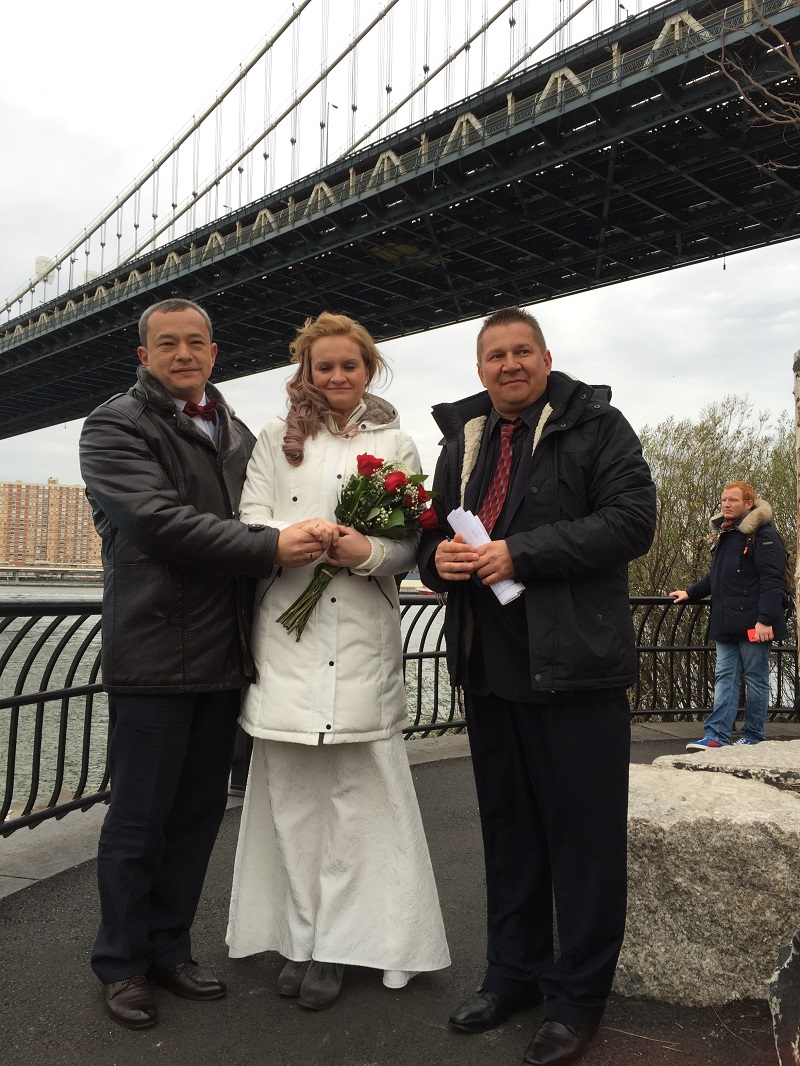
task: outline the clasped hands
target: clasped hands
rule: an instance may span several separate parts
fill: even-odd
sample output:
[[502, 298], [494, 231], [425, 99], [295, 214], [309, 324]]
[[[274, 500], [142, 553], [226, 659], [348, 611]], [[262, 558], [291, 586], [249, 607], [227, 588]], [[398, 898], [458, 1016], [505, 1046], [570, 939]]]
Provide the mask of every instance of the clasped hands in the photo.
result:
[[331, 564], [342, 567], [357, 566], [369, 558], [371, 548], [368, 539], [354, 528], [343, 526], [322, 518], [311, 518], [288, 526], [280, 532], [275, 558], [276, 565], [298, 567], [319, 559], [324, 555]]
[[515, 578], [513, 563], [505, 540], [491, 541], [477, 547], [472, 547], [465, 542], [461, 534], [456, 534], [452, 540], [444, 540], [439, 543], [435, 555], [435, 563], [438, 574], [444, 581], [466, 581], [475, 573], [483, 585], [491, 585], [501, 580]]

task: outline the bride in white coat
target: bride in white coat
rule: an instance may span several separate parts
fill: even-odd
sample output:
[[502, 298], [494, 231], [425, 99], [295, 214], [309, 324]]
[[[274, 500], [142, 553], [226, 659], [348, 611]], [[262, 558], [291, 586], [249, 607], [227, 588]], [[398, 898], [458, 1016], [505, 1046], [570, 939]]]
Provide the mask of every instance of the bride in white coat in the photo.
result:
[[299, 369], [288, 383], [289, 413], [263, 428], [250, 461], [241, 501], [241, 521], [277, 527], [305, 521], [331, 562], [341, 567], [316, 606], [299, 642], [276, 619], [307, 587], [319, 554], [305, 568], [277, 569], [257, 587], [253, 642], [259, 680], [246, 691], [240, 725], [255, 739], [235, 863], [227, 942], [234, 958], [274, 949], [286, 958], [277, 990], [313, 1010], [329, 1006], [338, 997], [345, 964], [382, 969], [385, 986], [402, 988], [415, 973], [443, 968], [450, 962], [433, 874], [400, 729], [407, 720], [396, 575], [414, 567], [417, 534], [401, 541], [371, 537], [335, 524], [334, 511], [342, 484], [357, 470], [356, 455], [366, 453], [420, 470], [418, 453], [390, 404], [365, 389], [387, 367], [366, 330], [347, 316], [324, 313], [303, 325], [290, 349]]

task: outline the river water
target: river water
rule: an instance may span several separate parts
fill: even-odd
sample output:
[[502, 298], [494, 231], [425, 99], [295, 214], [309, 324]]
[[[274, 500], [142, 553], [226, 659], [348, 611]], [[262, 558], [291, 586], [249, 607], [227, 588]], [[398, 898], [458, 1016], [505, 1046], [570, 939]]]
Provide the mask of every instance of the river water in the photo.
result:
[[[108, 720], [106, 695], [100, 693], [0, 709], [0, 805], [10, 799], [12, 816], [32, 801], [34, 808], [48, 803], [53, 796], [70, 799], [79, 787], [84, 794], [100, 789], [105, 768]], [[83, 616], [74, 614], [61, 618], [50, 616], [34, 622], [22, 615], [9, 619], [0, 617], [0, 698], [94, 683], [99, 677], [99, 613]], [[0, 585], [0, 603], [20, 604], [20, 610], [33, 601], [85, 601], [88, 607], [101, 599], [101, 585], [41, 584]]]

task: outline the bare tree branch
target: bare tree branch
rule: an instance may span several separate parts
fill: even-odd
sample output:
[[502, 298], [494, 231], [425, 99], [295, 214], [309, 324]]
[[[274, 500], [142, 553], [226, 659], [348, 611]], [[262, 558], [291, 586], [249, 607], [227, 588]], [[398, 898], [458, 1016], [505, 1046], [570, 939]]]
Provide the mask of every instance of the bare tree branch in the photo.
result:
[[[775, 56], [786, 66], [786, 77], [768, 86], [761, 83], [755, 73], [756, 59], [745, 58], [743, 51], [735, 46], [730, 46], [722, 39], [719, 57], [707, 56], [708, 60], [736, 89], [740, 98], [755, 118], [755, 124], [781, 126], [800, 132], [800, 57], [795, 46], [778, 27], [771, 24], [763, 14], [761, 0], [751, 0], [751, 11], [761, 29], [751, 31], [750, 40], [759, 42], [765, 53]], [[773, 160], [762, 164], [764, 170], [799, 170], [800, 166]], [[796, 7], [800, 8], [800, 0], [795, 0]]]

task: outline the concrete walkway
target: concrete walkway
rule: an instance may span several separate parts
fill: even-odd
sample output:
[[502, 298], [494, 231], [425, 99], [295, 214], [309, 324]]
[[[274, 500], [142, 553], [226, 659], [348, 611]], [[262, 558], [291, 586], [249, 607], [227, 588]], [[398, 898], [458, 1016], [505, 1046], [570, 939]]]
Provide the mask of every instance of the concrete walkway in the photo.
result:
[[[103, 810], [78, 813], [0, 841], [0, 1058], [6, 1066], [153, 1066], [285, 1066], [387, 1066], [436, 1063], [445, 1066], [493, 1066], [518, 1064], [541, 1013], [536, 1010], [515, 1017], [492, 1033], [468, 1036], [449, 1030], [446, 1016], [481, 979], [485, 955], [482, 853], [476, 803], [465, 737], [448, 737], [410, 742], [408, 748], [437, 879], [454, 964], [448, 970], [417, 977], [402, 992], [383, 989], [377, 972], [355, 968], [347, 971], [341, 1000], [327, 1012], [307, 1012], [273, 992], [282, 961], [272, 953], [241, 960], [227, 959], [224, 934], [240, 803], [232, 800], [214, 853], [193, 933], [199, 958], [229, 983], [229, 997], [211, 1004], [188, 1003], [156, 989], [161, 1016], [156, 1028], [136, 1033], [116, 1027], [104, 1013], [100, 987], [89, 969], [88, 956], [97, 923], [94, 852]], [[682, 1066], [774, 1066], [776, 1060], [766, 1002], [730, 1004], [725, 1010], [693, 1010], [612, 997], [602, 1028], [584, 1060], [588, 1066], [626, 1066], [671, 1063]], [[656, 755], [682, 752], [686, 741], [700, 735], [696, 724], [635, 725], [631, 760], [649, 763]], [[800, 737], [800, 725], [780, 723], [767, 728], [773, 739]]]

